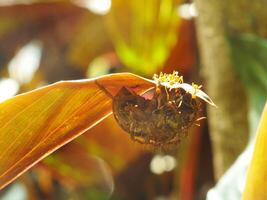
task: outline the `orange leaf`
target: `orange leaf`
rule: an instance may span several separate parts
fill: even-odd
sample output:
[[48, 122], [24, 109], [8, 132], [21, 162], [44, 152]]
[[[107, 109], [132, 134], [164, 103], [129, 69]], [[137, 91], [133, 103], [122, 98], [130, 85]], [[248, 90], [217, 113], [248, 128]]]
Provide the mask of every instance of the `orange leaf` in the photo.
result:
[[[95, 125], [112, 112], [112, 100], [96, 83], [95, 79], [72, 81], [63, 81], [23, 94], [19, 95], [0, 104], [0, 189], [1, 189], [39, 161], [54, 151], [83, 133]], [[132, 89], [137, 93], [141, 93], [154, 86], [154, 82], [129, 73], [118, 73], [97, 78], [97, 82], [113, 95], [117, 93], [122, 86], [125, 86]]]

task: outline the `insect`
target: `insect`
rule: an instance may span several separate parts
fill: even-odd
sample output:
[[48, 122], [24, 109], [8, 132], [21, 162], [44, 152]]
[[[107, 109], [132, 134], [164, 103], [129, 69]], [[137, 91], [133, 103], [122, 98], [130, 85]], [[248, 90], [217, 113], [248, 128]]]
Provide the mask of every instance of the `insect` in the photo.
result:
[[[155, 83], [155, 87], [153, 91], [153, 96], [151, 99], [147, 99], [137, 94], [133, 91], [123, 86], [120, 91], [113, 97], [109, 94], [113, 100], [113, 113], [116, 120], [123, 130], [130, 134], [130, 135], [133, 140], [143, 144], [148, 144], [157, 147], [161, 147], [172, 144], [177, 144], [187, 135], [188, 129], [200, 119], [199, 116], [201, 109], [202, 100], [212, 104], [213, 103], [206, 94], [199, 89], [200, 87], [194, 84], [192, 86], [188, 84], [184, 84], [181, 75], [180, 77], [176, 71], [172, 74], [162, 74], [154, 77]], [[101, 89], [105, 90], [103, 87]]]

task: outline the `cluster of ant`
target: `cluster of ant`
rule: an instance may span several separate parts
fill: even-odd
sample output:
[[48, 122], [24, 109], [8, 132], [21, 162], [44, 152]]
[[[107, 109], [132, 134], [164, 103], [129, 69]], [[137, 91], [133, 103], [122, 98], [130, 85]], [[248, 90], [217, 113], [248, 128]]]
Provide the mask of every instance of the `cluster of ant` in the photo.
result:
[[115, 118], [121, 127], [127, 132], [128, 132], [133, 140], [143, 144], [148, 144], [157, 147], [163, 147], [169, 145], [175, 145], [180, 143], [181, 139], [185, 137], [190, 127], [198, 122], [198, 121], [204, 117], [199, 117], [201, 110], [203, 100], [213, 105], [214, 105], [208, 96], [204, 92], [199, 89], [202, 87], [195, 84], [190, 85], [183, 82], [183, 77], [178, 75], [178, 71], [171, 74], [166, 74], [160, 73], [160, 75], [154, 75], [155, 88], [153, 90], [152, 99], [147, 99], [135, 93], [135, 92], [125, 87], [122, 88], [113, 99], [113, 111]]

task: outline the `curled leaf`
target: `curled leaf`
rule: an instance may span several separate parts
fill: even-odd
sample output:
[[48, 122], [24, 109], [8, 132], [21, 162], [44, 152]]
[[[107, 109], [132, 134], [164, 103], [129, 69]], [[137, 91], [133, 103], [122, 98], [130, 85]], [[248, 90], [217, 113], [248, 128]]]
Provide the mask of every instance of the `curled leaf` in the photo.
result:
[[114, 96], [124, 85], [139, 94], [154, 86], [153, 82], [138, 76], [128, 73], [119, 73], [104, 76], [94, 79], [74, 81], [63, 81], [23, 94], [14, 97], [0, 104], [0, 189], [5, 186], [39, 161], [54, 151], [83, 133], [98, 123], [112, 112], [111, 99], [96, 83], [96, 80]]

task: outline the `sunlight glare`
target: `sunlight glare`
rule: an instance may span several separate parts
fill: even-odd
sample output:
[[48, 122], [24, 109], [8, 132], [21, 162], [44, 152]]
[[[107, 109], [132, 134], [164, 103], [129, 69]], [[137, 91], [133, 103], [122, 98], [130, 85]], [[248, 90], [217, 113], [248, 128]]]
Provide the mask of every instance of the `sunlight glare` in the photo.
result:
[[163, 157], [163, 158], [165, 162], [165, 171], [172, 171], [176, 166], [176, 159], [172, 156], [167, 155]]
[[171, 171], [175, 168], [176, 164], [176, 160], [173, 156], [167, 155], [163, 156], [159, 155], [155, 155], [151, 161], [150, 165], [150, 169], [152, 173], [160, 175], [161, 174], [165, 172], [167, 172]]
[[96, 14], [103, 15], [107, 14], [109, 11], [111, 7], [111, 2], [112, 4], [111, 0], [85, 0], [84, 4], [83, 2], [83, 7], [85, 7], [92, 12]]
[[29, 83], [32, 79], [40, 64], [42, 50], [42, 46], [41, 42], [37, 41], [31, 41], [20, 49], [17, 53], [9, 63], [8, 66], [9, 76], [14, 79], [18, 81], [21, 84]]
[[183, 4], [179, 6], [177, 12], [178, 10], [178, 15], [183, 18], [185, 19], [189, 19], [188, 20], [193, 18], [196, 17], [197, 17], [197, 11], [194, 3], [185, 3], [187, 4]]
[[0, 79], [0, 102], [6, 101], [5, 100], [10, 98], [17, 94], [17, 93], [19, 90], [19, 85], [17, 81], [13, 79], [9, 78], [3, 78], [5, 79]]

